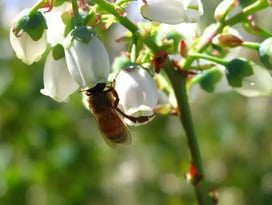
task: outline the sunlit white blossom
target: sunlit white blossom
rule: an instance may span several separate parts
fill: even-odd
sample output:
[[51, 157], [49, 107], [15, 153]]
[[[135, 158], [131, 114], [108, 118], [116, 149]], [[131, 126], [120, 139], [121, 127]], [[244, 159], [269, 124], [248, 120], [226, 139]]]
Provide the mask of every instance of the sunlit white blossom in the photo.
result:
[[[86, 42], [75, 37], [70, 33], [66, 40], [66, 44], [65, 53], [68, 69], [73, 79], [83, 88], [89, 87], [93, 87], [96, 83], [103, 82], [107, 82], [110, 70], [110, 64], [108, 55], [106, 50], [104, 46], [98, 37], [94, 34], [90, 37], [90, 41]], [[92, 28], [86, 28], [91, 29]]]
[[38, 40], [33, 40], [29, 34], [27, 33], [26, 33], [22, 28], [20, 32], [16, 33], [15, 28], [18, 24], [18, 23], [23, 17], [28, 15], [29, 11], [29, 9], [25, 9], [15, 18], [10, 29], [10, 42], [12, 47], [15, 52], [17, 57], [23, 61], [25, 63], [29, 65], [33, 63], [34, 62], [39, 61], [46, 49], [47, 45], [46, 35], [46, 31], [44, 30], [41, 36]]
[[139, 5], [141, 12], [142, 15], [146, 18], [152, 21], [155, 21], [168, 24], [176, 24], [184, 22], [194, 22], [198, 21], [200, 17], [203, 13], [203, 8], [202, 4], [200, 0], [171, 0], [167, 1], [163, 0], [139, 0]]
[[74, 81], [69, 72], [67, 66], [65, 58], [56, 59], [53, 57], [52, 50], [48, 55], [46, 60], [45, 62], [43, 78], [44, 83], [44, 87], [41, 91], [41, 93], [45, 95], [50, 97], [59, 102], [63, 102], [64, 101], [73, 93], [79, 88], [79, 85]]
[[[154, 80], [148, 72], [139, 66], [130, 66], [120, 71], [117, 76], [115, 80], [115, 88], [118, 94], [119, 98], [119, 106], [122, 111], [126, 114], [130, 116], [136, 117], [147, 116], [154, 116], [154, 109], [157, 103], [158, 98], [158, 94]], [[130, 125], [137, 125], [143, 123], [133, 123], [130, 119], [124, 118], [125, 122]]]

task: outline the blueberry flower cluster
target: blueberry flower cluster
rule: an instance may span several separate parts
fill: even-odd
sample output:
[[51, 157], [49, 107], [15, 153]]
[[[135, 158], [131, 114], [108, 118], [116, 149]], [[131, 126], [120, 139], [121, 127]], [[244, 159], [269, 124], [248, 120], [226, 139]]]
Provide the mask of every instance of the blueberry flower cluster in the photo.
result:
[[[67, 101], [70, 95], [80, 90], [85, 90], [93, 87], [99, 83], [108, 83], [110, 71], [110, 61], [107, 52], [96, 31], [90, 26], [80, 23], [76, 25], [66, 34], [68, 27], [63, 20], [63, 16], [72, 12], [70, 3], [64, 3], [57, 7], [50, 8], [49, 11], [41, 8], [37, 10], [29, 9], [22, 11], [15, 19], [11, 27], [10, 34], [10, 40], [12, 47], [16, 53], [17, 57], [25, 63], [29, 65], [40, 60], [49, 46], [49, 51], [45, 61], [43, 78], [44, 88], [40, 92], [58, 102]], [[120, 100], [118, 104], [119, 109], [126, 115], [136, 118], [147, 116], [146, 120], [137, 123], [125, 118], [125, 122], [130, 125], [139, 125], [151, 120], [154, 116], [154, 109], [157, 103], [157, 88], [151, 75], [139, 65], [135, 65], [120, 71], [114, 81], [115, 88], [118, 94]]]

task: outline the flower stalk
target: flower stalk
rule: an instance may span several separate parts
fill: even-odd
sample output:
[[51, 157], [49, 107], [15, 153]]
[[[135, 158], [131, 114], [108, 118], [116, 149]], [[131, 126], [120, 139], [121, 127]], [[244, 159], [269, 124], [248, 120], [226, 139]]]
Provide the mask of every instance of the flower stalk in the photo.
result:
[[231, 26], [240, 22], [244, 20], [250, 15], [268, 7], [269, 6], [268, 1], [259, 0], [252, 4], [251, 4], [243, 9], [243, 10], [231, 18], [225, 21], [224, 24], [224, 25], [228, 25]]
[[189, 102], [187, 94], [186, 86], [187, 76], [183, 74], [181, 74], [174, 70], [172, 65], [169, 59], [166, 59], [164, 66], [164, 69], [173, 87], [175, 95], [177, 100], [178, 106], [180, 110], [179, 117], [185, 131], [190, 152], [191, 156], [192, 163], [195, 169], [196, 169], [196, 173], [193, 185], [197, 199], [199, 205], [210, 205], [214, 204], [213, 200], [208, 194], [208, 190], [204, 181], [203, 180], [204, 175], [202, 163], [202, 159], [193, 123]]
[[199, 53], [192, 53], [189, 55], [195, 59], [199, 58], [204, 59], [211, 61], [215, 63], [217, 63], [221, 65], [226, 66], [228, 63], [228, 61], [224, 60], [224, 59], [213, 56], [208, 55]]
[[82, 25], [82, 20], [79, 13], [78, 9], [78, 5], [77, 0], [72, 0], [72, 5], [74, 17], [74, 20], [75, 26], [79, 26]]
[[118, 21], [121, 24], [125, 27], [130, 31], [133, 33], [137, 33], [138, 31], [138, 27], [133, 23], [126, 17], [125, 16], [121, 16], [112, 4], [106, 1], [102, 0], [92, 0], [92, 2], [97, 4], [101, 6], [101, 8], [102, 8], [112, 14]]
[[31, 9], [29, 13], [31, 15], [36, 13], [44, 4], [48, 2], [48, 0], [42, 0], [38, 2], [31, 8]]
[[252, 42], [246, 41], [245, 40], [242, 44], [242, 46], [248, 48], [256, 50], [258, 50], [260, 46], [259, 43]]

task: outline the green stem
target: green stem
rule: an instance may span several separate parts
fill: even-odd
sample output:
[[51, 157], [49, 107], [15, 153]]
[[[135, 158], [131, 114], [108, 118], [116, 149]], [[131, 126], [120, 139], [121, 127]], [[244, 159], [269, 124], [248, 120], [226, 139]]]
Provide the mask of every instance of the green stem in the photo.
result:
[[257, 12], [258, 11], [267, 8], [269, 5], [267, 1], [259, 0], [248, 6], [243, 9], [242, 12], [239, 13], [228, 20], [227, 19], [224, 23], [224, 25], [228, 25], [231, 26], [235, 24], [239, 23], [246, 19], [250, 15]]
[[224, 65], [222, 66], [227, 66], [228, 63], [229, 62], [221, 58], [217, 58], [217, 57], [204, 54], [198, 53], [192, 53], [189, 55], [195, 59], [195, 58], [199, 58], [204, 59], [217, 63], [218, 64]]
[[78, 5], [77, 0], [72, 0], [72, 4], [74, 19], [75, 26], [79, 26], [82, 25], [82, 20], [78, 10]]
[[48, 0], [42, 0], [38, 2], [31, 8], [31, 9], [29, 13], [30, 15], [36, 13], [44, 4], [48, 2]]
[[259, 49], [260, 45], [259, 43], [253, 42], [244, 41], [241, 46], [252, 49], [257, 50]]
[[138, 54], [136, 42], [133, 42], [131, 46], [130, 53], [130, 61], [134, 63], [136, 63], [136, 61]]
[[[178, 106], [180, 110], [179, 116], [186, 134], [192, 162], [193, 166], [197, 169], [197, 177], [201, 178], [205, 176], [203, 171], [201, 154], [199, 148], [196, 134], [194, 129], [192, 117], [188, 98], [187, 93], [186, 85], [187, 79], [186, 75], [179, 74], [178, 72], [174, 70], [172, 65], [169, 59], [167, 59], [164, 66], [164, 69], [173, 87], [175, 95], [177, 99]], [[202, 179], [201, 181], [194, 185], [195, 191], [199, 205], [210, 205], [214, 204], [213, 200], [209, 197], [208, 192], [209, 192], [205, 183]]]
[[93, 11], [91, 10], [86, 17], [85, 17], [83, 21], [83, 25], [86, 25], [90, 20], [90, 18], [91, 20], [94, 15], [95, 15]]
[[137, 33], [138, 31], [138, 27], [133, 23], [126, 17], [125, 16], [121, 16], [112, 4], [106, 1], [102, 0], [93, 0], [91, 1], [101, 6], [101, 8], [102, 8], [112, 14], [118, 21], [121, 24], [125, 27], [130, 31], [133, 33]]
[[186, 86], [186, 82], [187, 78], [185, 75], [179, 74], [173, 69], [171, 63], [169, 59], [167, 59], [164, 66], [164, 69], [172, 85], [177, 99], [178, 105], [180, 109], [180, 118], [184, 127], [185, 131], [188, 136], [188, 145], [189, 145], [192, 157], [192, 161], [195, 167], [197, 168], [198, 174], [203, 175], [203, 170], [201, 160], [200, 152], [198, 148], [198, 145], [196, 135], [194, 131], [194, 129], [191, 115], [188, 100]]

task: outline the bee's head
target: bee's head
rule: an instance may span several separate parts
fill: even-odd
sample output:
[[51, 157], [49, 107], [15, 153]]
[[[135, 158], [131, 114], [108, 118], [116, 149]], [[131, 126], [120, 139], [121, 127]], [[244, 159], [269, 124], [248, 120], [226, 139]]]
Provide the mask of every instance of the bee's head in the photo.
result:
[[106, 86], [106, 83], [97, 83], [94, 87], [90, 88], [83, 89], [82, 92], [84, 92], [87, 96], [96, 95], [103, 92]]

